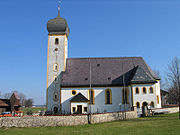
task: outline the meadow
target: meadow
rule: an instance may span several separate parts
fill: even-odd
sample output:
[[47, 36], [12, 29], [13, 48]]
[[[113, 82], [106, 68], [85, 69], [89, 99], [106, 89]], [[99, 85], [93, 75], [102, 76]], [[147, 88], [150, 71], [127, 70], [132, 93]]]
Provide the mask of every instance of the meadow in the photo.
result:
[[179, 135], [180, 133], [180, 121], [178, 118], [178, 112], [173, 114], [158, 115], [151, 117], [147, 117], [128, 120], [118, 121], [103, 123], [88, 125], [75, 126], [63, 127], [46, 127], [26, 128], [8, 128], [0, 129], [0, 135]]

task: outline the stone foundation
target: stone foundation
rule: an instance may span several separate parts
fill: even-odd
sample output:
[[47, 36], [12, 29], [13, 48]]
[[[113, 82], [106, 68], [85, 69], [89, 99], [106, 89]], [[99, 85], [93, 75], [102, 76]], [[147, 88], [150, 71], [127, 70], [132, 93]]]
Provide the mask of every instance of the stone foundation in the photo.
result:
[[[70, 115], [68, 116], [45, 116], [27, 117], [12, 117], [0, 118], [0, 128], [5, 127], [37, 127], [54, 126], [64, 126], [81, 125], [88, 124], [88, 120], [89, 116], [87, 115]], [[91, 123], [98, 123], [107, 122], [111, 121], [120, 120], [124, 119], [125, 113], [119, 112], [114, 112], [112, 113], [94, 114], [91, 115]], [[126, 113], [126, 119], [137, 118], [137, 111], [129, 111], [127, 112]]]

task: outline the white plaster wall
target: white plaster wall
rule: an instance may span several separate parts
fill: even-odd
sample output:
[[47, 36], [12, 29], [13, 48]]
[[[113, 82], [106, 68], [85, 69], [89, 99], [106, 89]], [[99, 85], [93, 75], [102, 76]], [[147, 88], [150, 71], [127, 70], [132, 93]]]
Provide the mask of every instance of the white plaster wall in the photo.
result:
[[76, 108], [75, 112], [77, 112], [77, 105], [82, 105], [82, 113], [86, 113], [84, 111], [84, 107], [87, 107], [88, 109], [88, 103], [78, 103], [75, 102], [71, 103], [71, 113], [74, 113], [72, 111], [72, 107], [75, 107]]
[[[66, 36], [62, 35], [63, 36], [53, 36], [51, 35], [47, 38], [49, 38], [48, 43], [49, 41], [48, 57], [48, 61], [47, 66], [48, 70], [47, 77], [47, 90], [48, 88], [47, 97], [47, 102], [48, 110], [53, 110], [53, 107], [57, 106], [60, 110], [60, 74], [65, 68], [67, 53], [67, 40]], [[55, 63], [57, 63], [59, 67], [59, 70], [57, 72], [53, 71], [53, 67]], [[58, 100], [56, 101], [53, 100], [53, 94], [56, 92], [58, 95]], [[55, 43], [55, 38], [59, 38], [59, 43], [57, 46]], [[57, 76], [58, 78], [58, 80], [56, 84], [54, 81], [54, 76]], [[58, 50], [56, 53], [55, 48], [58, 48]]]
[[[156, 84], [145, 84], [141, 85], [143, 84], [139, 84], [137, 85], [132, 85], [133, 91], [133, 104], [135, 107], [137, 102], [141, 103], [140, 104], [140, 107], [142, 107], [143, 102], [148, 102], [146, 103], [150, 104], [152, 100], [154, 103], [155, 108], [156, 108], [160, 107], [157, 105], [157, 101], [156, 94], [158, 90], [157, 89]], [[153, 87], [154, 92], [152, 93], [153, 94], [149, 93], [149, 88], [152, 87]], [[145, 94], [143, 94], [143, 87], [146, 87], [147, 93]], [[136, 87], [140, 88], [139, 89], [139, 94], [136, 94]]]
[[[120, 102], [122, 105], [122, 87], [110, 87], [108, 88], [111, 89], [112, 93], [112, 104], [105, 104], [105, 91], [108, 87], [101, 87], [97, 88], [93, 88], [95, 95], [95, 104], [93, 104], [91, 105], [91, 109], [92, 113], [98, 113], [96, 112], [103, 113], [104, 111], [109, 112], [111, 112], [120, 111], [120, 105], [119, 107]], [[70, 101], [73, 97], [73, 95], [71, 93], [72, 90], [76, 90], [77, 94], [80, 92], [88, 99], [88, 92], [89, 88], [62, 88], [61, 91], [61, 97], [62, 111], [66, 113], [70, 113]], [[129, 110], [129, 107], [132, 105], [126, 105], [126, 110]], [[121, 111], [124, 109], [124, 105], [121, 106]], [[129, 98], [129, 102], [131, 103], [131, 98]], [[130, 91], [130, 88], [129, 89]]]

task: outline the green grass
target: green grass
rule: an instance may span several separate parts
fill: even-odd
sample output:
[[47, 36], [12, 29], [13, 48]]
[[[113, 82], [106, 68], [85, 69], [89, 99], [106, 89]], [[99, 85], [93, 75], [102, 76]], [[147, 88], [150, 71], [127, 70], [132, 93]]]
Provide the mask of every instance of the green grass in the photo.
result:
[[178, 113], [174, 113], [176, 114], [170, 114], [157, 116], [153, 117], [141, 118], [133, 119], [131, 120], [119, 121], [104, 123], [88, 125], [77, 126], [61, 127], [48, 127], [28, 128], [18, 128], [0, 129], [0, 135], [179, 135], [180, 133], [180, 121], [178, 118]]
[[45, 108], [37, 107], [31, 107], [29, 108], [21, 107], [21, 111], [23, 111], [23, 114], [26, 115], [29, 110], [32, 110], [33, 113], [38, 113], [38, 111], [45, 111], [46, 109]]

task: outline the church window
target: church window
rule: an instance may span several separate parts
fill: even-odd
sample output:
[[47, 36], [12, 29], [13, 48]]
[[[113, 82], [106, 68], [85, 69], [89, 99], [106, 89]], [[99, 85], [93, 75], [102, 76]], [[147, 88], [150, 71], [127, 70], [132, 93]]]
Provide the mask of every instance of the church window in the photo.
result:
[[147, 92], [145, 87], [143, 87], [143, 94], [146, 94]]
[[95, 94], [94, 96], [94, 90], [92, 89], [88, 91], [88, 93], [89, 97], [88, 95], [90, 102], [90, 104], [94, 104], [95, 102], [94, 98]]
[[54, 101], [58, 101], [58, 94], [56, 93], [54, 93], [53, 99]]
[[76, 90], [72, 90], [71, 93], [72, 95], [76, 95], [77, 91], [76, 93]]
[[149, 93], [152, 94], [153, 94], [153, 87], [150, 87], [149, 89]]
[[112, 104], [112, 93], [110, 89], [106, 89], [105, 92], [105, 104]]
[[139, 88], [137, 87], [135, 88], [136, 94], [139, 94]]
[[159, 96], [157, 94], [157, 102], [159, 105]]
[[54, 82], [57, 83], [58, 83], [58, 77], [56, 76], [54, 76]]
[[136, 104], [137, 108], [140, 108], [140, 103], [138, 101]]
[[59, 43], [59, 39], [57, 38], [55, 38], [55, 44], [58, 45]]
[[122, 92], [122, 103], [125, 104], [129, 104], [129, 91], [126, 87], [126, 89], [123, 89]]
[[76, 110], [76, 108], [74, 107], [72, 107], [72, 112], [75, 112]]
[[55, 51], [58, 51], [58, 48], [55, 48]]
[[57, 72], [59, 68], [57, 63], [55, 63], [53, 69], [56, 73]]
[[154, 107], [154, 102], [152, 100], [150, 105], [153, 109]]
[[84, 112], [87, 112], [87, 107], [84, 107]]

